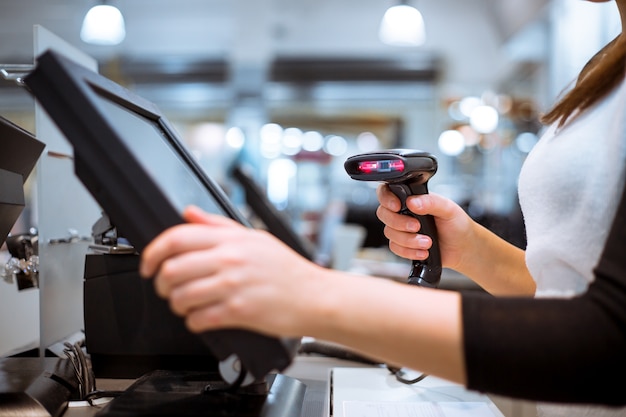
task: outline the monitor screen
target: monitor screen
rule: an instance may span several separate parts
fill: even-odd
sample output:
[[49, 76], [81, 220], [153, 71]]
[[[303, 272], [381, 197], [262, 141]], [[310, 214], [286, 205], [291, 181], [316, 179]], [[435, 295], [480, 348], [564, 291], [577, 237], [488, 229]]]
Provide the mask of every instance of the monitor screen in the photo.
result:
[[137, 161], [154, 182], [162, 188], [164, 196], [178, 212], [182, 212], [184, 208], [192, 204], [201, 207], [206, 211], [217, 214], [228, 216], [233, 209], [227, 210], [224, 204], [219, 204], [199, 178], [190, 168], [189, 164], [183, 159], [181, 154], [174, 149], [170, 138], [161, 127], [147, 118], [111, 100], [104, 95], [98, 94], [99, 103], [110, 118], [116, 121], [116, 129], [124, 133], [120, 137], [131, 152], [137, 157]]
[[[53, 51], [48, 51], [37, 58], [37, 66], [24, 80], [29, 89], [72, 145], [76, 175], [102, 207], [118, 230], [139, 252], [155, 237], [169, 227], [183, 223], [182, 210], [191, 203], [207, 211], [227, 216], [249, 226], [242, 214], [237, 210], [220, 187], [202, 170], [184, 146], [169, 122], [155, 105], [108, 79], [75, 63]], [[200, 337], [220, 361], [236, 355], [249, 373], [258, 378], [273, 370], [283, 370], [289, 365], [298, 348], [299, 340], [274, 338], [236, 328], [203, 333]]]

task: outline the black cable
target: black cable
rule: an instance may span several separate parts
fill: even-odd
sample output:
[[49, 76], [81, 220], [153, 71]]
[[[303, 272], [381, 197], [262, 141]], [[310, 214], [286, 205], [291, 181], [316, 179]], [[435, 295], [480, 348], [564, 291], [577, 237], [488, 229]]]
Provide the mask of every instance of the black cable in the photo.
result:
[[87, 356], [82, 349], [82, 344], [79, 342], [72, 344], [65, 342], [64, 345], [65, 347], [64, 352], [72, 365], [78, 384], [79, 395], [79, 399], [84, 400], [94, 392], [102, 392], [96, 390], [96, 385], [95, 376], [92, 370]]
[[411, 385], [421, 381], [429, 375], [423, 373], [418, 375], [417, 377], [408, 379], [404, 376], [409, 372], [404, 368], [400, 368], [387, 365], [387, 369], [395, 376], [398, 381], [404, 384]]
[[[322, 341], [308, 341], [302, 343], [298, 352], [300, 354], [318, 354], [323, 356], [346, 360], [373, 365], [384, 365], [380, 362], [355, 352], [341, 345], [330, 342]], [[421, 374], [414, 378], [405, 378], [409, 372], [407, 369], [390, 366], [385, 364], [387, 368], [396, 378], [400, 382], [404, 384], [414, 384], [426, 378], [428, 374]]]
[[76, 347], [68, 342], [64, 342], [65, 347], [64, 352], [67, 358], [69, 359], [74, 371], [74, 374], [77, 380], [78, 386], [78, 393], [79, 399], [83, 399], [87, 393], [86, 382], [84, 377], [83, 362], [81, 361], [78, 353]]
[[102, 398], [114, 398], [121, 395], [126, 391], [121, 391], [109, 390], [111, 391], [103, 390], [95, 390], [88, 393], [83, 399], [88, 402], [92, 406], [96, 405], [93, 402], [94, 400]]
[[352, 361], [367, 364], [378, 365], [382, 363], [353, 351], [341, 345], [330, 342], [322, 341], [309, 341], [301, 343], [298, 353], [301, 354], [318, 354], [323, 356]]

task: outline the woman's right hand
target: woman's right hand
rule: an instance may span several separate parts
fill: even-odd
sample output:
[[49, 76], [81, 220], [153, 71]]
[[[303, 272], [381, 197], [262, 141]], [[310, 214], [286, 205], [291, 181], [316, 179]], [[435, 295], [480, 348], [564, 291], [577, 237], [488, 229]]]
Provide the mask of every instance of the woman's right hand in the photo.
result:
[[[473, 280], [484, 289], [494, 295], [518, 295], [530, 296], [534, 294], [536, 287], [533, 279], [526, 266], [524, 251], [506, 241], [471, 219], [461, 207], [452, 201], [439, 195], [433, 193], [408, 197], [406, 203], [408, 210], [419, 215], [433, 215], [436, 224], [443, 267], [453, 269]], [[399, 198], [392, 193], [387, 185], [383, 184], [378, 187], [377, 193], [380, 204], [376, 215], [385, 225], [385, 235], [389, 240], [389, 249], [397, 255], [412, 260], [425, 260], [428, 256], [428, 250], [432, 244], [430, 238], [419, 233], [420, 223], [416, 218], [398, 213], [402, 207]]]
[[[443, 267], [459, 270], [471, 247], [474, 243], [473, 221], [461, 207], [452, 201], [438, 194], [430, 194], [411, 196], [406, 199], [407, 208], [412, 212], [419, 215], [433, 215], [436, 224]], [[419, 233], [420, 223], [416, 218], [398, 213], [401, 207], [400, 199], [392, 193], [386, 184], [381, 184], [376, 191], [380, 205], [377, 210], [377, 216], [385, 225], [384, 233], [389, 240], [389, 249], [398, 256], [413, 260], [425, 260], [428, 256], [428, 250], [432, 245], [432, 240], [427, 236]]]

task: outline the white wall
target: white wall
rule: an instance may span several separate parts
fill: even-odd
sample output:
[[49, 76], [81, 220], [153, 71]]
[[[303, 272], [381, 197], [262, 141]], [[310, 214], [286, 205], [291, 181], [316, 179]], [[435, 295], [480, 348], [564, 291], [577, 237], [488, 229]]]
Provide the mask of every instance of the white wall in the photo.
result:
[[[15, 282], [11, 283], [0, 280], [0, 358], [38, 347], [39, 343], [39, 290], [35, 288], [19, 291]], [[10, 258], [9, 254], [5, 252], [0, 252], [0, 261], [5, 262]]]

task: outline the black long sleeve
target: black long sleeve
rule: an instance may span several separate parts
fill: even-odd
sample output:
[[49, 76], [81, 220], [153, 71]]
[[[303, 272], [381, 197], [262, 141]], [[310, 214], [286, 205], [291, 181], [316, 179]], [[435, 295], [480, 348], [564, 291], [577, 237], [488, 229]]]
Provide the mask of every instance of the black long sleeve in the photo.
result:
[[626, 374], [626, 188], [620, 202], [599, 262], [594, 271], [595, 279], [584, 294], [571, 299], [499, 298], [481, 294], [463, 293], [464, 348], [469, 389], [546, 402], [591, 403], [610, 405], [626, 405], [626, 391], [622, 379]]

